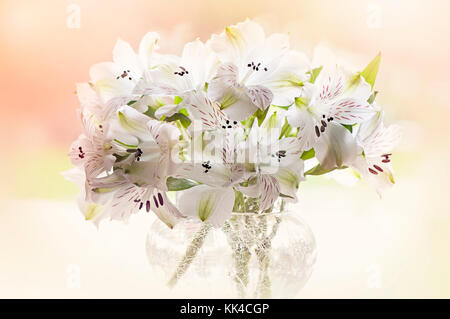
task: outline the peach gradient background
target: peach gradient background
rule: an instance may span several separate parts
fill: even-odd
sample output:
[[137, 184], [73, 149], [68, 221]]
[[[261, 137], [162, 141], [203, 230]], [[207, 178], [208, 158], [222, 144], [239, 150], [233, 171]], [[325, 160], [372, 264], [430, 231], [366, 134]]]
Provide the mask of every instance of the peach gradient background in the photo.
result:
[[[162, 34], [161, 49], [166, 52], [179, 53], [184, 42], [200, 37], [204, 41], [214, 32], [249, 17], [261, 22], [269, 32], [288, 31], [292, 37], [292, 46], [311, 55], [313, 47], [321, 41], [332, 47], [340, 57], [351, 59], [361, 69], [381, 50], [383, 58], [376, 86], [380, 93], [377, 100], [386, 110], [388, 122], [399, 122], [404, 128], [404, 139], [393, 159], [398, 183], [380, 200], [364, 182], [350, 189], [326, 178], [314, 178], [301, 185], [299, 202], [295, 208], [314, 230], [318, 246], [318, 260], [312, 277], [297, 297], [303, 298], [318, 297], [450, 297], [450, 276], [449, 155], [450, 82], [449, 78], [450, 32], [448, 21], [450, 1], [388, 0], [303, 1], [285, 0], [269, 1], [215, 0], [193, 1], [166, 0], [138, 1], [62, 1], [0, 0], [0, 98], [1, 114], [0, 137], [1, 150], [0, 217], [0, 297], [217, 297], [199, 289], [168, 291], [159, 277], [149, 271], [144, 251], [145, 234], [154, 217], [139, 214], [127, 225], [108, 223], [98, 231], [78, 214], [75, 202], [77, 188], [61, 178], [60, 172], [71, 167], [66, 155], [69, 146], [80, 131], [75, 112], [77, 101], [74, 92], [76, 82], [87, 81], [90, 64], [110, 59], [115, 40], [120, 37], [136, 47], [141, 37], [151, 29]], [[67, 5], [77, 3], [81, 9], [81, 23], [78, 29], [67, 28]], [[81, 288], [70, 288], [67, 284], [71, 264], [80, 268]], [[374, 274], [380, 280], [373, 285]]]

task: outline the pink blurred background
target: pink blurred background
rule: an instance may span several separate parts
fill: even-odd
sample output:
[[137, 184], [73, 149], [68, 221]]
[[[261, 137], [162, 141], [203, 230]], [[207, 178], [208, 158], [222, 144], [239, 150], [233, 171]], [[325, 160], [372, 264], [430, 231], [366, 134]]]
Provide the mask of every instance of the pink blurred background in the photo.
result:
[[[82, 219], [75, 205], [76, 187], [63, 180], [60, 173], [71, 166], [66, 154], [71, 141], [76, 138], [80, 130], [75, 111], [78, 106], [75, 94], [75, 83], [88, 81], [89, 67], [94, 63], [111, 60], [113, 47], [118, 36], [136, 48], [142, 36], [150, 30], [161, 33], [161, 52], [180, 53], [184, 43], [198, 37], [205, 41], [215, 33], [248, 17], [262, 23], [268, 32], [290, 32], [292, 46], [311, 55], [315, 45], [324, 42], [342, 58], [350, 60], [358, 68], [363, 68], [378, 52], [382, 51], [382, 63], [375, 87], [380, 91], [376, 101], [386, 110], [389, 122], [400, 122], [404, 129], [404, 139], [394, 159], [398, 183], [381, 200], [363, 182], [351, 189], [326, 178], [314, 178], [300, 186], [300, 202], [295, 206], [316, 233], [319, 256], [313, 277], [297, 297], [450, 297], [450, 232], [449, 177], [449, 110], [450, 29], [448, 21], [450, 1], [391, 0], [245, 1], [240, 0], [150, 1], [47, 1], [0, 0], [0, 100], [2, 119], [0, 129], [2, 180], [0, 187], [0, 297], [142, 297], [203, 296], [201, 291], [169, 292], [150, 272], [145, 261], [144, 238], [152, 217], [136, 216], [128, 226], [112, 223], [97, 231]], [[71, 265], [79, 266], [82, 276], [81, 288], [72, 289], [66, 284]], [[374, 268], [382, 280], [375, 288], [370, 283]], [[79, 8], [79, 28], [70, 20]]]

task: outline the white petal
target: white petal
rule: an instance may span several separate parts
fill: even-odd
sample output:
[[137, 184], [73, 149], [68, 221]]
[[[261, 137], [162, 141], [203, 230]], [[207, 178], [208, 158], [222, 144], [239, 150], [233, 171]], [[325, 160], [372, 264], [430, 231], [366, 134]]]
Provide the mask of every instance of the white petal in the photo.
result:
[[198, 39], [194, 41], [186, 44], [183, 50], [181, 61], [181, 65], [187, 69], [189, 73], [187, 75], [191, 77], [193, 89], [204, 88], [205, 82], [209, 82], [215, 74], [219, 63], [216, 55], [211, 49]]
[[[224, 187], [230, 185], [232, 181], [232, 175], [228, 167], [223, 164], [219, 162], [207, 161], [202, 162], [184, 163], [177, 166], [177, 170], [173, 175], [179, 178], [186, 178], [194, 180], [211, 186], [218, 187]], [[204, 165], [208, 164], [210, 168], [205, 167]]]
[[149, 117], [139, 112], [133, 108], [129, 106], [122, 106], [118, 111], [118, 121], [121, 127], [126, 131], [134, 135], [135, 136], [139, 137], [144, 141], [148, 135], [147, 123], [150, 119]]
[[392, 125], [387, 128], [386, 129], [383, 123], [383, 114], [379, 114], [374, 116], [371, 120], [361, 124], [358, 131], [358, 138], [360, 139], [367, 157], [376, 157], [390, 152], [397, 146], [401, 139], [401, 128], [397, 125]]
[[93, 65], [90, 69], [90, 73], [91, 81], [94, 85], [101, 97], [103, 102], [106, 102], [112, 98], [118, 95], [125, 95], [130, 93], [135, 85], [129, 81], [121, 80], [115, 79], [122, 73], [119, 67], [113, 63], [109, 62], [104, 62], [97, 64]]
[[268, 175], [261, 175], [260, 178], [261, 187], [260, 210], [265, 210], [271, 207], [278, 197], [280, 193], [280, 185], [278, 181], [275, 177]]
[[374, 115], [375, 111], [367, 101], [355, 99], [356, 98], [344, 98], [333, 103], [330, 107], [328, 115], [329, 116], [334, 118], [336, 122], [343, 124], [351, 124], [360, 123], [370, 118]]
[[159, 108], [155, 111], [155, 114], [156, 118], [161, 119], [161, 117], [166, 116], [164, 117], [169, 117], [176, 113], [177, 113], [181, 106], [180, 104], [167, 104], [169, 105], [164, 105]]
[[82, 109], [85, 109], [95, 114], [99, 114], [102, 108], [100, 98], [97, 92], [87, 83], [78, 83], [76, 86], [76, 90], [79, 101]]
[[246, 93], [249, 97], [253, 104], [257, 106], [259, 109], [264, 110], [268, 107], [269, 107], [272, 101], [273, 97], [273, 95], [271, 91], [267, 88], [263, 86], [257, 85], [259, 86], [250, 86], [245, 88]]
[[274, 95], [272, 102], [272, 104], [280, 106], [287, 106], [293, 104], [295, 97], [301, 96], [303, 84], [307, 79], [306, 71], [310, 68], [309, 63], [305, 55], [294, 51], [290, 51], [281, 57], [279, 66], [274, 70], [268, 76], [261, 79], [261, 84], [271, 90]]
[[155, 204], [157, 199], [159, 206], [153, 205], [151, 209], [157, 215], [160, 220], [166, 224], [169, 228], [173, 228], [179, 220], [186, 218], [173, 203], [172, 203], [164, 192], [160, 192], [153, 196], [154, 202]]
[[231, 86], [235, 86], [237, 83], [238, 74], [238, 70], [237, 66], [233, 63], [229, 62], [230, 63], [225, 63], [220, 65], [215, 76], [211, 82], [209, 87], [208, 90], [213, 90], [215, 85], [216, 86], [224, 86], [228, 87]]
[[159, 47], [158, 46], [158, 42], [160, 39], [159, 35], [155, 32], [148, 32], [142, 39], [139, 46], [139, 55], [144, 64], [144, 65], [147, 69], [151, 67], [153, 62], [152, 61], [154, 53]]
[[363, 152], [356, 142], [356, 140], [348, 130], [344, 127], [342, 125], [331, 122], [327, 126], [325, 133], [321, 134], [314, 148], [315, 150], [316, 157], [324, 169], [341, 168], [345, 166], [350, 166], [354, 161], [358, 155]]
[[207, 43], [219, 56], [222, 62], [239, 61], [245, 58], [251, 50], [263, 44], [265, 38], [264, 31], [260, 25], [247, 19], [245, 22], [238, 23], [237, 25], [229, 26], [219, 35], [213, 35]]
[[346, 80], [345, 76], [337, 66], [333, 66], [335, 67], [323, 68], [321, 71], [314, 84], [315, 90], [314, 96], [313, 98], [316, 102], [320, 100], [320, 103], [330, 103], [343, 94], [345, 88]]
[[304, 151], [308, 150], [314, 147], [317, 141], [317, 137], [315, 131], [315, 121], [311, 115], [307, 110], [306, 107], [300, 108], [294, 104], [290, 107], [286, 113], [287, 120], [290, 125], [299, 129], [297, 136], [300, 142], [300, 150]]
[[212, 224], [213, 226], [218, 227], [222, 226], [225, 221], [231, 217], [235, 196], [234, 191], [231, 187], [223, 188], [215, 188], [205, 185], [200, 185], [181, 192], [179, 194], [178, 202], [181, 213], [186, 216], [190, 216], [205, 222], [206, 221]]
[[297, 199], [296, 195], [300, 181], [304, 180], [303, 174], [304, 166], [302, 160], [299, 160], [291, 165], [284, 167], [280, 167], [276, 174], [273, 176], [278, 180], [280, 187], [280, 193], [289, 196], [290, 200], [296, 201]]
[[102, 118], [103, 119], [107, 120], [111, 118], [112, 115], [116, 113], [119, 108], [126, 105], [135, 98], [131, 95], [118, 95], [114, 97], [113, 97], [106, 102], [103, 110], [101, 114]]
[[234, 121], [242, 121], [244, 120], [256, 112], [258, 108], [251, 100], [249, 96], [241, 89], [233, 88], [228, 89], [230, 90], [225, 91], [224, 96], [218, 101], [221, 103], [222, 107], [225, 106], [221, 111], [226, 114], [227, 117]]
[[222, 127], [229, 119], [225, 113], [220, 109], [218, 104], [213, 102], [202, 93], [198, 93], [190, 96], [187, 104], [187, 108], [193, 120], [200, 120], [205, 127], [209, 130], [213, 130]]
[[136, 75], [136, 79], [140, 77], [142, 73], [141, 66], [135, 53], [130, 44], [120, 39], [118, 39], [115, 46], [113, 50], [113, 57], [114, 63], [124, 70], [128, 70], [128, 69]]

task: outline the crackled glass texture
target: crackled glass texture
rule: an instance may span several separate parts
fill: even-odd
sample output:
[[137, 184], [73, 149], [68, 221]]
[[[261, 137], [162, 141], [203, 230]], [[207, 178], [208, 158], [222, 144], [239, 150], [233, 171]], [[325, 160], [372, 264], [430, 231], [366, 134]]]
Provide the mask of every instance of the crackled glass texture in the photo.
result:
[[278, 212], [262, 213], [251, 213], [233, 212], [232, 216], [222, 228], [208, 227], [204, 224], [192, 221], [181, 222], [171, 230], [158, 220], [153, 223], [148, 233], [146, 247], [149, 264], [154, 272], [161, 274], [174, 289], [198, 289], [207, 292], [209, 297], [272, 298], [293, 298], [310, 278], [316, 258], [316, 245], [313, 233], [308, 226], [295, 212], [275, 210]]

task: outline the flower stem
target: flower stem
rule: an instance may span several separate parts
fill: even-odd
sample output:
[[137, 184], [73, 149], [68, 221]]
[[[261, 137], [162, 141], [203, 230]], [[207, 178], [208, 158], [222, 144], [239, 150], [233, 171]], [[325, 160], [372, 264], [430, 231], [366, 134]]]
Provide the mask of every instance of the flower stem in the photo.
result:
[[237, 229], [239, 225], [235, 224], [235, 229], [232, 228], [230, 223], [234, 221], [230, 219], [230, 222], [226, 222], [223, 227], [223, 229], [228, 238], [228, 240], [234, 254], [232, 254], [235, 265], [236, 272], [233, 279], [234, 279], [240, 298], [244, 298], [246, 295], [246, 288], [248, 284], [249, 278], [249, 264], [251, 256], [251, 252], [249, 248], [249, 244], [246, 240], [245, 236], [238, 236], [243, 234], [239, 234]]
[[276, 222], [273, 226], [271, 233], [267, 236], [263, 236], [261, 243], [255, 248], [255, 252], [259, 263], [259, 271], [260, 269], [258, 284], [256, 290], [256, 298], [271, 298], [272, 291], [271, 290], [271, 282], [269, 274], [270, 258], [270, 252], [272, 244], [272, 241], [276, 234], [278, 230], [281, 219], [276, 216]]
[[187, 270], [196, 256], [199, 250], [202, 246], [207, 235], [212, 226], [208, 223], [204, 222], [193, 238], [189, 246], [187, 247], [186, 252], [179, 264], [175, 272], [171, 278], [168, 282], [168, 286], [172, 289]]

